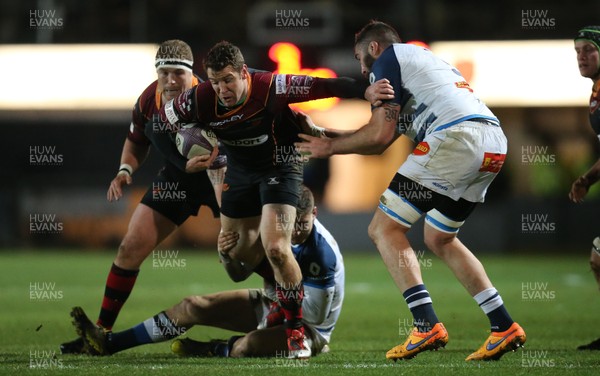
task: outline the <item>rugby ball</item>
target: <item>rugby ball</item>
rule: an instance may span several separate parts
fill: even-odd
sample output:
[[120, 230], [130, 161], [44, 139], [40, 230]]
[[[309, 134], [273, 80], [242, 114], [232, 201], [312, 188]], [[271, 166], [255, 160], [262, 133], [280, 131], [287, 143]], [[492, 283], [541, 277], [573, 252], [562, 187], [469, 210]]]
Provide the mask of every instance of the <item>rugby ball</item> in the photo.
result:
[[212, 131], [203, 129], [193, 124], [189, 124], [183, 127], [176, 133], [175, 142], [178, 150], [182, 155], [188, 159], [198, 156], [205, 155], [209, 155], [217, 144], [218, 140]]

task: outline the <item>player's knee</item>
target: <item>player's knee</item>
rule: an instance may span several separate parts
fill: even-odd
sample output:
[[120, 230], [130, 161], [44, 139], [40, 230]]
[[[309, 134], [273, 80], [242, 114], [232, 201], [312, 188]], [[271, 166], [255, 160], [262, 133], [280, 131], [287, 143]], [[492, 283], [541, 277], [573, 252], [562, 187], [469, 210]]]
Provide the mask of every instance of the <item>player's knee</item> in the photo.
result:
[[229, 356], [234, 358], [251, 357], [255, 356], [256, 352], [254, 349], [254, 342], [256, 342], [252, 333], [250, 333], [238, 339], [234, 342], [232, 346], [230, 351]]
[[449, 245], [456, 239], [456, 235], [437, 231], [430, 231], [425, 233], [424, 240], [426, 247], [436, 254], [439, 257], [443, 259], [446, 255], [446, 253], [449, 249]]
[[180, 305], [180, 309], [184, 316], [185, 317], [193, 318], [193, 320], [199, 323], [203, 323], [207, 318], [207, 314], [211, 305], [212, 299], [206, 296], [188, 296], [181, 301]]
[[139, 268], [149, 253], [149, 252], [143, 250], [139, 243], [133, 239], [126, 236], [120, 244], [118, 250], [115, 262], [119, 267], [126, 269], [135, 269]]
[[377, 216], [373, 218], [368, 227], [368, 235], [372, 241], [376, 244], [381, 237], [385, 235], [385, 233], [384, 224], [380, 221], [378, 217]]
[[273, 243], [265, 245], [265, 251], [268, 258], [271, 264], [276, 267], [279, 267], [285, 264], [289, 259], [290, 253], [286, 247], [281, 244], [277, 243]]
[[375, 224], [375, 220], [372, 220], [369, 225], [368, 228], [368, 235], [371, 240], [375, 243], [377, 243], [377, 240], [379, 236], [379, 229], [376, 223]]

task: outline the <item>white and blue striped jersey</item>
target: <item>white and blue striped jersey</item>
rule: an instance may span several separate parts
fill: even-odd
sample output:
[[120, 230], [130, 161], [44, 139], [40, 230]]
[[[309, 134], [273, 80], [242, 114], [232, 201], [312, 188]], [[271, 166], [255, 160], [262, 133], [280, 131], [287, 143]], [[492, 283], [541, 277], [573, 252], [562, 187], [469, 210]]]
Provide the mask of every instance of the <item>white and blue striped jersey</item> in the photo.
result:
[[424, 139], [426, 134], [447, 128], [455, 124], [472, 119], [484, 119], [499, 126], [499, 121], [486, 105], [475, 96], [466, 81], [458, 70], [423, 47], [407, 44], [396, 43], [388, 47], [373, 64], [369, 78], [372, 83], [380, 79], [385, 78], [389, 80], [395, 91], [395, 98], [389, 101], [401, 105], [401, 111], [398, 122], [398, 129], [400, 134], [404, 134], [416, 142], [420, 142]]
[[337, 243], [331, 233], [315, 218], [312, 231], [306, 241], [301, 244], [292, 246], [292, 250], [302, 272], [304, 289], [303, 312], [303, 321], [310, 325], [328, 341], [340, 314], [344, 295], [344, 268], [343, 259]]

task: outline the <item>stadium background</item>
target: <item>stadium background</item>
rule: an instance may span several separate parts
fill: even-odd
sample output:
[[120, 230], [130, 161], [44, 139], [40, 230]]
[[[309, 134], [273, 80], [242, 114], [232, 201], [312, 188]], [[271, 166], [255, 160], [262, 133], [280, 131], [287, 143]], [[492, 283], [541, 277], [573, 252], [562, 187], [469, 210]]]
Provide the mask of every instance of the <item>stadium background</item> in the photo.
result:
[[[2, 0], [0, 15], [0, 47], [25, 47], [32, 50], [44, 45], [115, 44], [156, 45], [166, 39], [176, 38], [186, 40], [195, 52], [195, 70], [204, 77], [200, 62], [206, 51], [217, 41], [227, 39], [240, 46], [250, 66], [270, 70], [278, 68], [267, 54], [275, 41], [292, 41], [302, 50], [301, 66], [332, 68], [336, 74], [360, 78], [358, 66], [352, 55], [353, 34], [372, 17], [394, 24], [404, 40], [420, 40], [432, 46], [442, 41], [534, 41], [538, 42], [569, 41], [580, 26], [599, 23], [600, 1], [577, 1], [576, 5], [560, 1], [525, 1], [483, 2], [461, 1], [380, 1], [375, 4], [362, 1], [262, 2], [230, 1], [226, 3], [198, 1], [177, 2], [161, 0], [104, 1], [46, 0], [17, 2]], [[126, 230], [130, 215], [162, 162], [155, 152], [134, 177], [134, 184], [120, 203], [108, 204], [105, 198], [106, 190], [115, 173], [129, 122], [130, 107], [87, 109], [76, 107], [59, 109], [18, 107], [0, 101], [0, 151], [2, 158], [0, 197], [0, 248], [6, 250], [53, 247], [81, 249], [115, 249]], [[569, 203], [566, 197], [572, 180], [586, 170], [598, 156], [598, 144], [589, 126], [586, 108], [591, 82], [580, 78], [584, 88], [576, 93], [565, 93], [567, 77], [578, 77], [573, 45], [566, 44], [562, 55], [571, 61], [570, 71], [551, 68], [555, 60], [545, 57], [533, 62], [522, 56], [496, 56], [501, 65], [512, 60], [550, 70], [546, 80], [557, 93], [578, 97], [576, 102], [530, 104], [544, 91], [529, 90], [531, 101], [514, 101], [508, 104], [489, 104], [501, 120], [509, 138], [509, 160], [489, 192], [487, 204], [479, 207], [462, 231], [464, 241], [478, 251], [500, 252], [586, 250], [598, 229], [599, 188], [595, 186], [583, 206]], [[406, 144], [400, 142], [382, 156], [340, 156], [328, 161], [311, 162], [307, 167], [307, 182], [318, 193], [320, 216], [346, 251], [374, 249], [367, 237], [366, 227], [380, 194], [406, 152]], [[64, 68], [54, 87], [42, 86], [48, 61], [38, 60], [31, 70], [1, 64], [3, 77], [14, 79], [33, 96], [39, 92], [70, 93], [97, 84], [94, 79], [100, 71], [108, 72], [115, 94], [127, 87], [128, 74], [143, 68], [119, 60], [102, 66], [74, 67], [66, 56], [58, 65]], [[167, 240], [161, 247], [211, 247], [219, 225], [204, 211]], [[368, 120], [368, 104], [346, 101], [337, 105], [338, 112], [310, 112], [319, 123], [334, 127], [358, 127], [362, 123], [342, 116], [355, 110]], [[55, 158], [55, 163], [31, 163], [31, 155], [44, 153]], [[284, 28], [277, 19], [308, 19], [305, 25]], [[35, 27], [35, 19], [43, 18], [44, 10], [57, 27]], [[531, 86], [520, 78], [510, 83], [516, 94]], [[0, 87], [7, 98], [17, 88], [4, 82]], [[45, 222], [46, 230], [32, 231], [32, 222]], [[145, 85], [135, 88], [128, 106], [132, 104]], [[539, 21], [537, 26], [524, 27], [525, 20]], [[420, 230], [412, 235], [421, 249]]]

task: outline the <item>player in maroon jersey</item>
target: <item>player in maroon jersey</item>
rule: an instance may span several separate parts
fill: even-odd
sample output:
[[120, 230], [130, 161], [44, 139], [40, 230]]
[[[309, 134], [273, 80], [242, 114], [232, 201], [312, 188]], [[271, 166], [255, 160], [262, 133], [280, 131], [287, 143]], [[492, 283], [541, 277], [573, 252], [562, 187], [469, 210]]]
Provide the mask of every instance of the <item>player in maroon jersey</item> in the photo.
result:
[[[586, 26], [579, 31], [574, 41], [578, 65], [582, 77], [590, 78], [593, 82], [592, 93], [590, 98], [589, 109], [589, 117], [592, 128], [600, 140], [600, 26]], [[576, 179], [573, 183], [569, 194], [569, 198], [576, 203], [582, 202], [590, 187], [600, 179], [600, 158], [594, 165], [583, 175]], [[590, 262], [591, 267], [599, 287], [600, 287], [600, 237], [596, 237], [593, 241]], [[578, 349], [583, 350], [600, 350], [600, 338], [586, 345], [579, 346]]]
[[[162, 43], [157, 52], [155, 62], [158, 79], [148, 86], [139, 97], [133, 109], [132, 120], [121, 154], [121, 165], [108, 190], [107, 198], [110, 203], [123, 197], [123, 187], [132, 183], [132, 175], [141, 165], [147, 156], [151, 145], [155, 146], [166, 159], [165, 165], [160, 171], [132, 215], [127, 232], [119, 247], [117, 255], [109, 272], [97, 324], [107, 330], [111, 330], [120, 311], [133, 289], [141, 264], [158, 244], [174, 231], [191, 215], [196, 215], [201, 205], [209, 206], [217, 218], [219, 208], [215, 191], [219, 197], [222, 180], [214, 179], [214, 189], [206, 170], [215, 177], [221, 176], [226, 160], [223, 155], [216, 157], [217, 147], [211, 156], [198, 156], [188, 160], [180, 154], [170, 139], [152, 138], [158, 131], [171, 134], [171, 129], [160, 129], [161, 122], [157, 121], [158, 112], [163, 104], [196, 85], [201, 81], [192, 73], [193, 57], [191, 49], [185, 42], [178, 40], [169, 40]], [[63, 343], [60, 348], [63, 353], [81, 352], [81, 341]], [[177, 190], [168, 194], [161, 194], [161, 190]]]
[[[259, 265], [265, 253], [274, 271], [277, 296], [286, 318], [289, 356], [293, 358], [308, 358], [312, 353], [306, 344], [301, 322], [303, 291], [301, 271], [292, 253], [290, 243], [302, 179], [302, 156], [297, 153], [294, 144], [300, 129], [279, 120], [288, 104], [329, 97], [363, 97], [366, 87], [349, 78], [327, 79], [301, 75], [274, 74], [270, 72], [249, 72], [240, 49], [225, 40], [212, 47], [205, 58], [204, 65], [209, 81], [187, 91], [164, 105], [159, 116], [172, 124], [197, 122], [215, 133], [225, 149], [228, 159], [228, 169], [223, 188], [221, 215], [222, 230], [239, 233], [238, 244], [226, 255], [251, 266]], [[319, 129], [313, 128], [313, 132], [318, 133]]]

